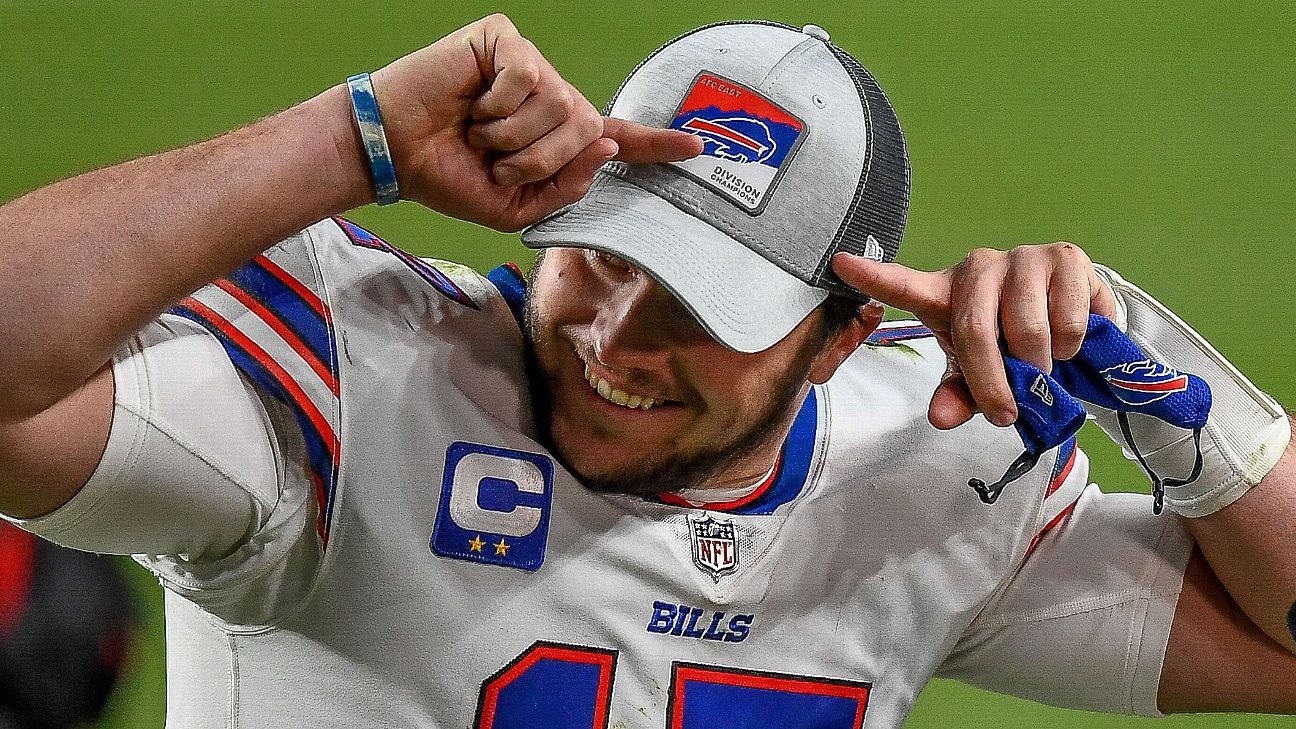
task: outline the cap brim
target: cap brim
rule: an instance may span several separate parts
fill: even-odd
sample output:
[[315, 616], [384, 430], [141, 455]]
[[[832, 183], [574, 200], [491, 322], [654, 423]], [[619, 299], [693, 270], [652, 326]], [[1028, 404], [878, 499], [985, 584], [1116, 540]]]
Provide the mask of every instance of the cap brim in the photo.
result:
[[533, 248], [569, 246], [607, 251], [647, 271], [682, 303], [714, 338], [735, 351], [750, 353], [765, 350], [786, 337], [828, 294], [827, 290], [805, 283], [711, 225], [683, 211], [660, 197], [613, 176], [600, 173], [593, 189], [581, 201], [523, 231], [523, 244]]

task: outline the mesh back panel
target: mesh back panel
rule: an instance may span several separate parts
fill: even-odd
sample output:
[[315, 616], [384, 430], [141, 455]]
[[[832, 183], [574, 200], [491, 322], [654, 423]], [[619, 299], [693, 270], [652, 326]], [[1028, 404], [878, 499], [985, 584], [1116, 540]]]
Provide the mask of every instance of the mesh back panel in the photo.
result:
[[894, 260], [898, 252], [906, 220], [910, 189], [910, 169], [903, 135], [893, 108], [874, 79], [854, 57], [834, 44], [828, 43], [829, 48], [855, 83], [865, 108], [867, 141], [865, 162], [852, 204], [819, 266], [818, 279], [815, 283], [833, 292], [859, 298], [859, 294], [839, 280], [829, 268], [833, 254], [840, 251], [859, 254], [866, 250], [868, 236], [872, 235], [883, 248], [885, 262]]

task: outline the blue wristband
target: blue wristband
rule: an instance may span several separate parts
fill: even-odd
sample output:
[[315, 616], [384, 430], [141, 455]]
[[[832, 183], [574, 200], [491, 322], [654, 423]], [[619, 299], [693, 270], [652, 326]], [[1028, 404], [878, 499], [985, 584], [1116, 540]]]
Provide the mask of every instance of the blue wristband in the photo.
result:
[[354, 114], [367, 157], [378, 205], [386, 205], [398, 202], [400, 198], [396, 174], [370, 75], [366, 72], [347, 78]]

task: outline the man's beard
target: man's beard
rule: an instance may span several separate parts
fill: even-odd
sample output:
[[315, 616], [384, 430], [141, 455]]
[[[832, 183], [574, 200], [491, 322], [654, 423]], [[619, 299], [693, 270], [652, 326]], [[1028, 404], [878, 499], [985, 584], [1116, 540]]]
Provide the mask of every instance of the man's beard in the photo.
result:
[[543, 372], [535, 352], [539, 322], [529, 294], [533, 290], [534, 272], [540, 266], [538, 262], [529, 276], [523, 321], [532, 402], [539, 438], [573, 475], [593, 491], [642, 496], [704, 488], [714, 479], [752, 455], [784, 437], [800, 397], [815, 348], [810, 347], [800, 354], [783, 379], [770, 388], [770, 399], [764, 409], [751, 419], [750, 425], [725, 441], [687, 453], [670, 454], [644, 467], [631, 467], [595, 474], [583, 473], [574, 467], [572, 456], [552, 435], [552, 385], [550, 376]]

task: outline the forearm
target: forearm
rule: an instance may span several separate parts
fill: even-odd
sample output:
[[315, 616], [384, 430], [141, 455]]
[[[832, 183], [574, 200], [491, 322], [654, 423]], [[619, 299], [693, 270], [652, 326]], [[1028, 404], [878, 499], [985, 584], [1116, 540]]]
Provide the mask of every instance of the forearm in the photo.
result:
[[0, 229], [22, 232], [22, 239], [0, 250], [0, 419], [18, 419], [39, 412], [68, 394], [104, 363], [118, 344], [177, 299], [228, 272], [285, 237], [319, 219], [366, 202], [372, 196], [344, 85], [336, 87], [305, 103], [214, 140], [93, 172], [35, 191], [0, 208]]
[[1293, 620], [1296, 609], [1296, 561], [1291, 558], [1296, 552], [1296, 454], [1290, 444], [1279, 462], [1269, 474], [1234, 503], [1208, 516], [1184, 520], [1214, 573], [1246, 615], [1271, 637], [1290, 650], [1296, 651]]

